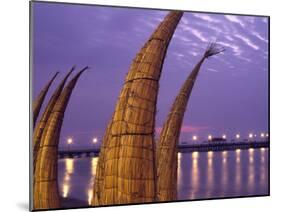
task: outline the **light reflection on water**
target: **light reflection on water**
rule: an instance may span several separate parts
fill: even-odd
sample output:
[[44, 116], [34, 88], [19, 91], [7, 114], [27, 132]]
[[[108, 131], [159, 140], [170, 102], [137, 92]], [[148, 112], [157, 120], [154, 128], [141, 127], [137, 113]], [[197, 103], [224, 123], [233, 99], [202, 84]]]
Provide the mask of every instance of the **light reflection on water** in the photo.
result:
[[241, 174], [241, 162], [240, 164], [241, 158], [241, 151], [242, 150], [238, 149], [235, 151], [236, 157], [235, 173], [235, 193], [239, 195], [239, 193], [241, 189], [241, 179], [242, 181]]
[[226, 194], [225, 195], [228, 185], [229, 176], [228, 169], [228, 153], [227, 151], [223, 151], [222, 154], [222, 164], [221, 179], [222, 179], [221, 182], [221, 188], [225, 188], [223, 189], [221, 189], [221, 191], [219, 195], [221, 196], [225, 196]]
[[[264, 195], [268, 194], [268, 148], [255, 149], [228, 151], [215, 152], [211, 151], [207, 152], [178, 153], [178, 198], [183, 200], [192, 199], [212, 198], [221, 197], [259, 195]], [[59, 185], [61, 194], [63, 198], [71, 198], [83, 201], [85, 205], [90, 204], [92, 197], [92, 191], [98, 158], [96, 157], [88, 158], [60, 159], [58, 164], [59, 176]]]
[[65, 159], [65, 169], [64, 176], [62, 184], [62, 196], [63, 198], [67, 198], [68, 196], [71, 184], [70, 181], [72, 173], [73, 175], [74, 167], [74, 159], [68, 158], [69, 159]]
[[199, 152], [192, 152], [192, 160], [191, 177], [191, 181], [192, 189], [190, 191], [190, 196], [189, 194], [188, 199], [194, 199], [197, 195], [198, 190], [199, 186], [200, 176], [198, 166]]
[[88, 186], [88, 203], [90, 206], [93, 196], [93, 192], [92, 188], [93, 190], [94, 179], [96, 172], [96, 168], [98, 160], [98, 158], [97, 157], [93, 157], [92, 159], [91, 157], [91, 177], [90, 182]]
[[213, 186], [212, 188], [214, 177], [213, 160], [213, 154], [215, 154], [211, 151], [210, 150], [207, 154], [208, 163], [207, 168], [208, 166], [207, 173], [207, 181], [206, 186], [207, 192], [206, 190], [206, 195], [208, 198], [212, 196], [212, 194]]

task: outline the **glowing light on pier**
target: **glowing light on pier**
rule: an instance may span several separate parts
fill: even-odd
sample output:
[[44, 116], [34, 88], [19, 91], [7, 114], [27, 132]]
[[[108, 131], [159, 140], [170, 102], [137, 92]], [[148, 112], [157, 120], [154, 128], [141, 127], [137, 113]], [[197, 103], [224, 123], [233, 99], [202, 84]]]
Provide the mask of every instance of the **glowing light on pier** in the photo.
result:
[[266, 133], [266, 137], [269, 137], [269, 135], [270, 134]]
[[196, 141], [198, 138], [195, 134], [192, 138], [193, 141]]
[[254, 136], [251, 132], [249, 135], [249, 138], [253, 138]]
[[265, 136], [265, 134], [263, 133], [261, 133], [261, 137], [264, 138]]
[[236, 134], [236, 139], [239, 139], [240, 138], [240, 134]]
[[223, 139], [226, 139], [226, 135], [224, 133], [222, 136]]
[[208, 139], [209, 141], [212, 140], [212, 135], [208, 135]]
[[67, 141], [68, 144], [72, 144], [73, 143], [73, 139], [72, 138], [68, 138]]
[[98, 140], [95, 136], [92, 141], [95, 145], [98, 141]]

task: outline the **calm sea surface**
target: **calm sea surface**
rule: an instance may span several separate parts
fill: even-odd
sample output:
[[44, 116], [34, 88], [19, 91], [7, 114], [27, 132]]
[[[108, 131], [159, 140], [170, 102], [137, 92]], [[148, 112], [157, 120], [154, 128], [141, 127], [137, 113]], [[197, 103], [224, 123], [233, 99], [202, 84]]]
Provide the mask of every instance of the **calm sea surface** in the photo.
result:
[[[178, 199], [183, 200], [187, 200], [207, 198], [226, 197], [261, 195], [268, 195], [268, 148], [261, 148], [259, 149], [254, 149], [230, 151], [208, 152], [178, 153]], [[58, 169], [59, 171], [59, 185], [61, 194], [63, 198], [80, 200], [86, 205], [90, 203], [92, 198], [92, 190], [98, 157], [87, 158], [77, 158], [59, 159]]]

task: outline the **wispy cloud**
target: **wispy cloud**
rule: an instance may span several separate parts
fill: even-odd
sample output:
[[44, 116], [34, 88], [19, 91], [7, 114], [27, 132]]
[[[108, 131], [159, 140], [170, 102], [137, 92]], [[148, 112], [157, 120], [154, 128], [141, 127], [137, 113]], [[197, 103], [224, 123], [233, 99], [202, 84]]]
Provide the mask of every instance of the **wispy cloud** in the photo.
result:
[[203, 14], [195, 14], [197, 13], [193, 14], [193, 16], [202, 20], [205, 21], [213, 23], [220, 23], [221, 21], [217, 19], [210, 16], [211, 15]]
[[234, 38], [229, 35], [226, 35], [225, 38], [230, 41], [234, 41]]
[[252, 60], [246, 57], [240, 56], [238, 56], [239, 59], [247, 62], [250, 63], [252, 62]]
[[266, 42], [267, 44], [268, 42], [268, 40], [260, 35], [258, 32], [252, 32], [253, 35], [262, 41]]
[[235, 56], [240, 56], [242, 52], [242, 51], [239, 46], [238, 46], [234, 44], [220, 41], [217, 41], [217, 43], [221, 45], [226, 47], [231, 48]]
[[188, 125], [184, 125], [183, 127], [182, 125], [181, 132], [186, 133], [192, 132], [196, 133], [194, 132], [200, 132], [198, 131], [204, 130], [210, 128], [207, 126], [196, 126]]
[[189, 32], [198, 39], [203, 42], [208, 42], [208, 39], [205, 37], [204, 37], [202, 32], [197, 29], [190, 27], [186, 26], [182, 26], [182, 28], [184, 31], [188, 31]]
[[243, 17], [243, 19], [244, 19], [251, 24], [254, 24], [256, 18], [254, 17], [249, 16], [247, 17]]
[[175, 34], [173, 37], [176, 39], [180, 39], [178, 40], [185, 42], [189, 42], [192, 41], [188, 38], [186, 37], [188, 36], [181, 35], [178, 33], [179, 34]]
[[245, 27], [245, 23], [236, 16], [232, 15], [225, 15], [225, 18], [231, 22], [238, 24], [243, 28]]
[[[210, 128], [207, 126], [199, 126], [189, 125], [185, 125], [181, 127], [181, 132], [184, 133], [199, 133], [197, 132]], [[155, 130], [157, 134], [160, 134], [162, 130], [162, 127], [156, 127]]]
[[211, 72], [218, 72], [220, 71], [210, 68], [206, 69]]
[[212, 25], [208, 25], [208, 27], [207, 28], [212, 30], [216, 33], [224, 33], [224, 30], [223, 32], [222, 28]]
[[198, 56], [200, 54], [197, 52], [191, 51], [193, 52], [188, 52], [193, 56]]
[[244, 42], [245, 44], [254, 49], [257, 50], [259, 49], [259, 46], [258, 46], [251, 41], [248, 37], [244, 36], [243, 36], [240, 34], [236, 34], [234, 35], [237, 39], [238, 38]]

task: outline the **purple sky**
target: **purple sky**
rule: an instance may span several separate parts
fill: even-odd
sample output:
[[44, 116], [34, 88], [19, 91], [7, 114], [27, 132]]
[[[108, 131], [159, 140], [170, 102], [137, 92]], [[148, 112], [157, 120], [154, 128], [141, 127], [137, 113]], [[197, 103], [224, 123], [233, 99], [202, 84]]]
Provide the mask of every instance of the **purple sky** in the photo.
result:
[[[223, 45], [226, 49], [224, 53], [206, 60], [202, 67], [193, 90], [185, 116], [181, 136], [181, 141], [188, 141], [195, 133], [202, 141], [209, 133], [220, 137], [224, 132], [230, 138], [238, 132], [245, 138], [250, 132], [258, 133], [267, 131], [268, 120], [268, 21], [266, 17], [239, 16], [216, 14], [185, 12], [171, 41], [163, 68], [160, 83], [160, 90], [158, 98], [157, 129], [161, 128], [171, 105], [183, 82], [203, 53], [209, 41], [216, 39], [219, 44]], [[117, 8], [94, 6], [42, 3], [33, 3], [33, 79], [33, 99], [56, 71], [61, 71], [50, 90], [47, 101], [59, 82], [75, 63], [79, 69], [87, 65], [92, 68], [79, 79], [67, 108], [61, 134], [61, 145], [65, 144], [68, 135], [74, 139], [74, 145], [87, 146], [95, 135], [100, 141], [113, 111], [131, 61], [155, 28], [168, 12], [166, 11], [139, 9]]]

